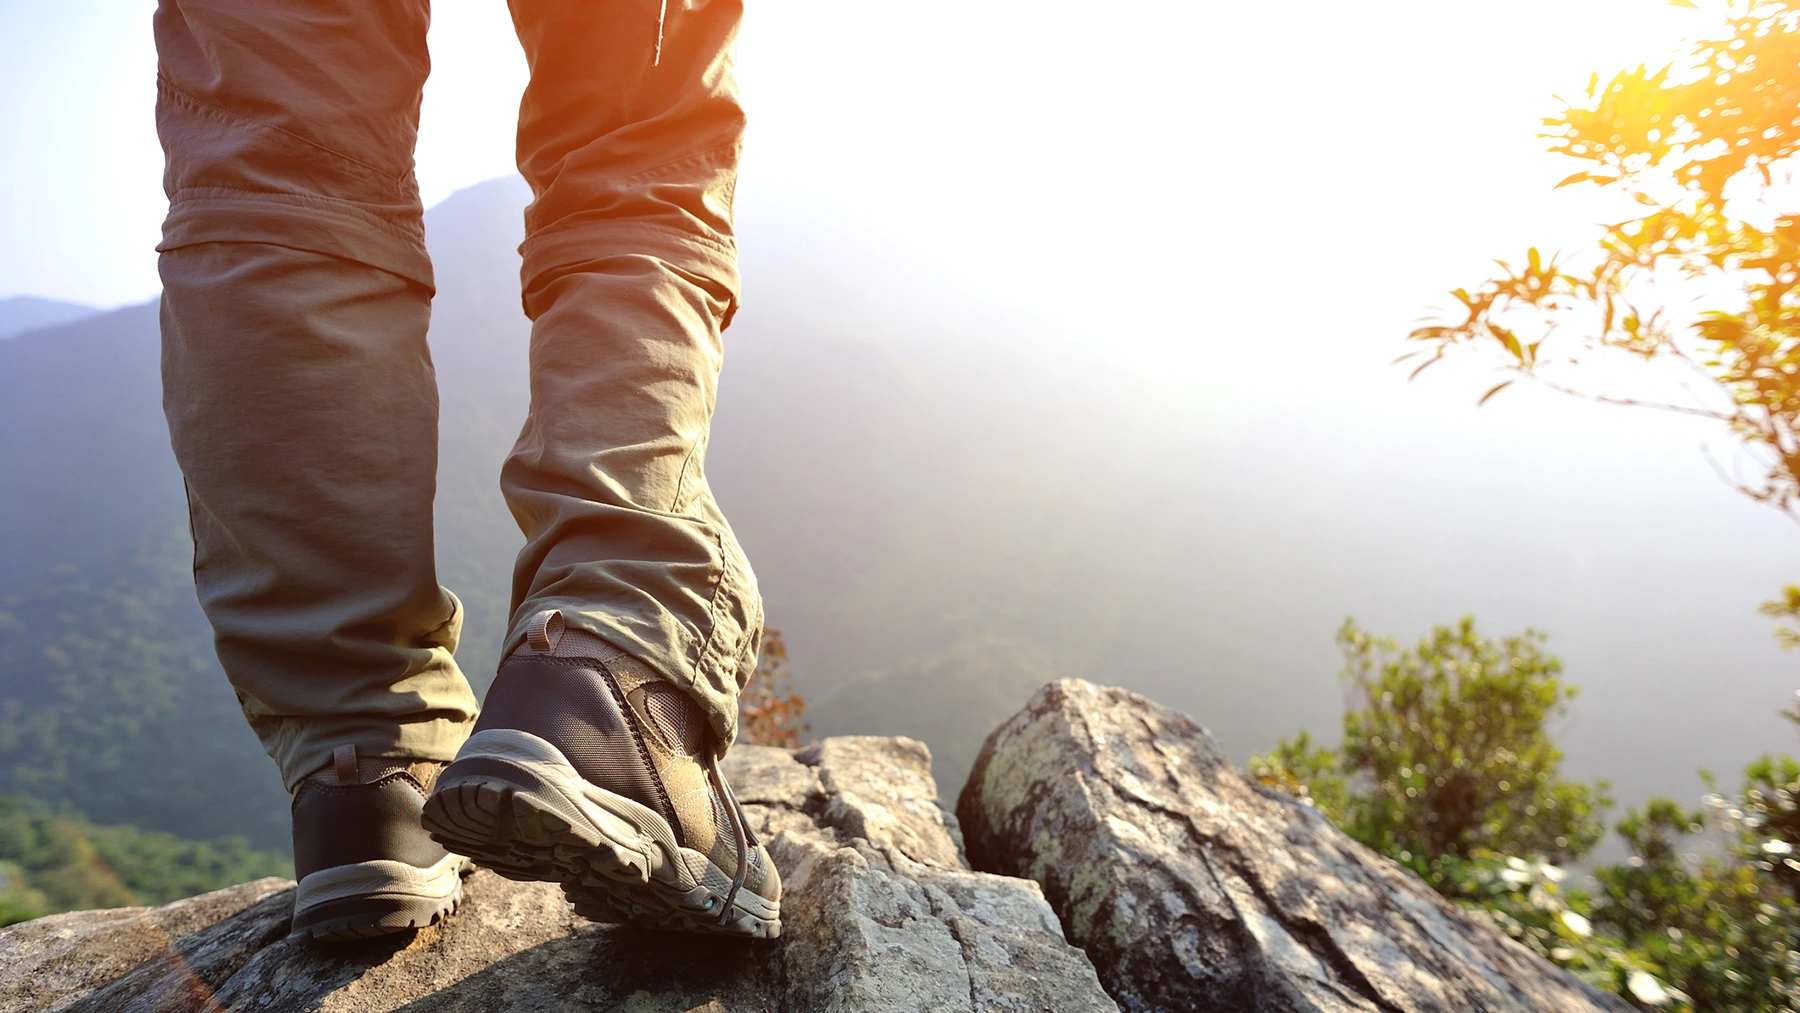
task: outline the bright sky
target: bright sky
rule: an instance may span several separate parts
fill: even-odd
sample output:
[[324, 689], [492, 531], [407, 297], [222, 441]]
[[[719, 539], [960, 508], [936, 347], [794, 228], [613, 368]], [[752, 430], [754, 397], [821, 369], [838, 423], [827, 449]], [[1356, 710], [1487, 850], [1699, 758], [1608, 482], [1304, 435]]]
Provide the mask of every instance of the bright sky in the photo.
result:
[[[807, 208], [943, 263], [946, 273], [1024, 302], [1077, 302], [1076, 312], [1117, 312], [1119, 285], [1149, 296], [1129, 326], [1170, 327], [1206, 288], [1246, 307], [1311, 279], [1360, 291], [1373, 283], [1402, 299], [1430, 299], [1492, 252], [1588, 222], [1576, 199], [1546, 195], [1560, 170], [1531, 137], [1551, 91], [1579, 89], [1589, 72], [1661, 54], [1700, 16], [1648, 0], [1544, 0], [1206, 5], [1158, 0], [1121, 9], [1089, 4], [920, 0], [899, 7], [804, 0], [752, 0], [740, 56], [753, 124], [743, 200]], [[29, 293], [107, 305], [148, 298], [157, 291], [153, 247], [164, 206], [152, 119], [151, 0], [82, 0], [62, 4], [0, 3], [0, 297]], [[443, 0], [436, 11], [418, 170], [428, 201], [511, 170], [511, 124], [525, 69], [500, 0]]]
[[[1223, 5], [1151, 0], [1123, 9], [1040, 0], [916, 0], [901, 7], [808, 0], [751, 0], [738, 56], [752, 126], [738, 203], [747, 274], [766, 221], [805, 217], [811, 235], [923, 264], [946, 284], [1036, 317], [1040, 332], [1147, 358], [1171, 399], [1247, 416], [1284, 408], [1266, 395], [1272, 360], [1295, 388], [1337, 395], [1365, 387], [1357, 412], [1466, 407], [1492, 380], [1477, 372], [1458, 384], [1414, 384], [1405, 399], [1383, 397], [1401, 375], [1388, 365], [1407, 330], [1452, 287], [1480, 281], [1492, 256], [1518, 257], [1528, 243], [1582, 245], [1605, 213], [1582, 189], [1550, 191], [1570, 169], [1533, 136], [1557, 93], [1578, 94], [1590, 74], [1667, 56], [1685, 33], [1708, 30], [1709, 16], [1654, 0], [1395, 0]], [[146, 299], [158, 292], [154, 248], [165, 207], [152, 114], [155, 61], [149, 23], [155, 0], [100, 0], [43, 5], [0, 1], [0, 295], [35, 294], [106, 306]], [[513, 121], [526, 70], [501, 0], [441, 0], [435, 12], [417, 170], [429, 205], [460, 188], [512, 171]], [[1533, 424], [1555, 428], [1561, 419], [1540, 412]]]

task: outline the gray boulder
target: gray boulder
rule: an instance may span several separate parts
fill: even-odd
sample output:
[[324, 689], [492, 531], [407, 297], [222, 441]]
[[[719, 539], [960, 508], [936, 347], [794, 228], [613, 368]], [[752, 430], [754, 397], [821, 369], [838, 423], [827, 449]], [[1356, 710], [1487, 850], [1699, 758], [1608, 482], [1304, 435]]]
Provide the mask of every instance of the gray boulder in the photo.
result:
[[344, 1013], [500, 1013], [504, 1011], [936, 1011], [1113, 1011], [1086, 956], [1065, 942], [1058, 921], [1033, 882], [970, 871], [963, 859], [954, 821], [939, 808], [924, 745], [899, 738], [832, 738], [797, 752], [740, 746], [725, 764], [755, 827], [765, 838], [788, 886], [782, 938], [760, 943], [658, 934], [577, 919], [554, 885], [513, 883], [480, 870], [467, 881], [464, 904], [455, 917], [412, 935], [331, 948], [287, 942], [292, 883], [266, 880], [160, 907], [57, 915], [0, 930], [0, 1011], [57, 1010], [129, 1013], [208, 1011], [340, 1011]]
[[1309, 806], [1245, 780], [1223, 759], [1209, 734], [1191, 720], [1130, 692], [1069, 679], [1046, 686], [987, 739], [956, 810], [974, 867], [1037, 881], [1062, 919], [1068, 938], [1088, 952], [1109, 992], [1126, 1011], [1489, 1013], [1628, 1011], [1633, 1007], [1555, 967], [1443, 899], [1416, 877], [1344, 836]]

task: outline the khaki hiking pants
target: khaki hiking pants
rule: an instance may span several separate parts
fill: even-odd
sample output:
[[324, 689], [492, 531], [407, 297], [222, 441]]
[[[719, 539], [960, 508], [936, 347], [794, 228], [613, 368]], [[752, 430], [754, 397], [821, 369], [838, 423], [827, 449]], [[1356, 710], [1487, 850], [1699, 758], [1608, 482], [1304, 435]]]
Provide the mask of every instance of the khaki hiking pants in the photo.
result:
[[[436, 579], [432, 529], [439, 401], [426, 336], [433, 286], [412, 159], [427, 60], [427, 0], [161, 0], [154, 19], [159, 58], [157, 115], [170, 208], [160, 247], [165, 414], [189, 494], [198, 593], [242, 708], [291, 788], [347, 741], [365, 755], [451, 759], [472, 725], [477, 705], [454, 659], [462, 606]], [[518, 127], [517, 162], [533, 191], [522, 252], [523, 307], [531, 320], [531, 412], [500, 476], [504, 495], [527, 540], [514, 572], [510, 652], [538, 609], [560, 608], [569, 626], [593, 633], [690, 691], [731, 742], [739, 690], [754, 666], [763, 618], [754, 579], [701, 469], [722, 358], [721, 334], [738, 301], [732, 202], [743, 127], [731, 56], [741, 0], [511, 0], [511, 13], [532, 70]]]

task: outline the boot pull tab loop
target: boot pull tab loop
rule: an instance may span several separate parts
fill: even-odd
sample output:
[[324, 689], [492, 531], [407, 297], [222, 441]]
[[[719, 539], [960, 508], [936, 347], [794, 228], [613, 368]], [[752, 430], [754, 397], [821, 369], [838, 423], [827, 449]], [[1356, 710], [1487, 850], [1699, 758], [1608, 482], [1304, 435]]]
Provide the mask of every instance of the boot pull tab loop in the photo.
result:
[[356, 745], [347, 743], [337, 747], [334, 751], [335, 772], [338, 783], [346, 785], [360, 783], [360, 766]]
[[565, 624], [561, 612], [555, 609], [547, 609], [539, 612], [532, 617], [526, 629], [526, 640], [529, 647], [535, 651], [546, 652], [554, 650], [560, 640], [565, 628]]

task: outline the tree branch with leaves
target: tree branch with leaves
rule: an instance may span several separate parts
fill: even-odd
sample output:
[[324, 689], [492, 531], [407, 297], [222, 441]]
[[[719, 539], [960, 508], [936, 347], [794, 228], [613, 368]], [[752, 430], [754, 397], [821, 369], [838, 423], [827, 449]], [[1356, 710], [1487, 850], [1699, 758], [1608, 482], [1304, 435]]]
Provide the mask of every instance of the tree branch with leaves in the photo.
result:
[[[1507, 376], [1481, 396], [1482, 404], [1518, 381], [1603, 404], [1652, 408], [1715, 420], [1745, 447], [1761, 474], [1748, 480], [1727, 477], [1739, 490], [1800, 522], [1800, 183], [1795, 156], [1800, 139], [1800, 7], [1785, 0], [1726, 0], [1716, 6], [1722, 28], [1690, 44], [1681, 58], [1661, 68], [1636, 67], [1603, 81], [1595, 74], [1583, 96], [1542, 121], [1549, 149], [1583, 163], [1557, 186], [1592, 185], [1622, 196], [1641, 211], [1605, 226], [1594, 249], [1549, 257], [1532, 247], [1521, 262], [1497, 261], [1499, 272], [1474, 288], [1454, 290], [1462, 318], [1429, 322], [1408, 336], [1421, 347], [1401, 359], [1421, 359], [1412, 376], [1459, 351], [1490, 356]], [[1687, 401], [1636, 397], [1566, 381], [1564, 371], [1607, 354], [1673, 367], [1691, 396]], [[1763, 611], [1780, 619], [1800, 620], [1800, 588], [1790, 587]], [[1694, 310], [1679, 313], [1666, 294], [1671, 286], [1693, 294]], [[1800, 629], [1785, 627], [1779, 635], [1785, 647], [1800, 644]]]

